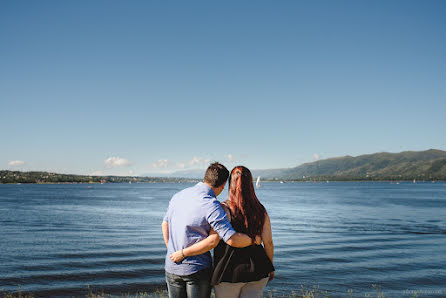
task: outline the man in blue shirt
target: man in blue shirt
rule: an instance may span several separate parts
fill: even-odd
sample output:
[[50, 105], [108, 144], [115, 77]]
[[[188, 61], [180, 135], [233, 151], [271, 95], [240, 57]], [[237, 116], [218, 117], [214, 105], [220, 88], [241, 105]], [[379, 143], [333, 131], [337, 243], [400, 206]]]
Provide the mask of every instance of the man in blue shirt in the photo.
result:
[[[204, 180], [192, 187], [183, 190], [174, 195], [171, 200], [162, 224], [162, 231], [167, 250], [165, 265], [167, 286], [170, 298], [179, 297], [210, 297], [211, 289], [210, 282], [212, 262], [210, 250], [217, 246], [221, 238], [229, 245], [236, 247], [245, 247], [253, 244], [254, 240], [245, 234], [237, 233], [232, 227], [225, 213], [216, 197], [221, 193], [224, 188], [230, 172], [222, 164], [214, 163], [207, 168]], [[168, 257], [173, 253], [184, 249], [202, 240], [200, 248], [191, 256], [183, 255], [183, 260], [177, 264]], [[219, 237], [209, 236], [211, 228], [217, 233]]]

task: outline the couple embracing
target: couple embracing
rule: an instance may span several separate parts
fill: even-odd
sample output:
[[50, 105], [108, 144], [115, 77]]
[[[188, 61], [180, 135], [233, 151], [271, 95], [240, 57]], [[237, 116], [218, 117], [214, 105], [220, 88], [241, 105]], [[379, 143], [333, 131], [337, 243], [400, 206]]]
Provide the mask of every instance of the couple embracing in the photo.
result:
[[[230, 173], [224, 166], [218, 163], [212, 163], [206, 171], [204, 181], [177, 193], [172, 198], [162, 224], [162, 231], [167, 250], [165, 267], [167, 285], [170, 298], [177, 297], [210, 297], [212, 285], [217, 297], [262, 297], [263, 290], [269, 280], [273, 279], [274, 275], [273, 258], [273, 245], [270, 220], [264, 207], [257, 198], [254, 189], [251, 172], [243, 166], [237, 166]], [[229, 177], [228, 200], [220, 204], [216, 197], [222, 192]], [[214, 248], [214, 267], [210, 252]]]

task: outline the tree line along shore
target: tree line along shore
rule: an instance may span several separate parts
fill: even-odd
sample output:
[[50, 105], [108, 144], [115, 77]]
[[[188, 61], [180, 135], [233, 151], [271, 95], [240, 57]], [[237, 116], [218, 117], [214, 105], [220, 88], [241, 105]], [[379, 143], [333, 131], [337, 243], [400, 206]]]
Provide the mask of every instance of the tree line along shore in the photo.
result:
[[0, 183], [5, 184], [29, 183], [40, 184], [69, 183], [168, 183], [191, 182], [199, 181], [195, 179], [180, 178], [160, 177], [149, 177], [127, 176], [97, 176], [85, 175], [63, 174], [47, 172], [31, 172], [11, 171], [5, 170], [7, 171], [0, 171]]

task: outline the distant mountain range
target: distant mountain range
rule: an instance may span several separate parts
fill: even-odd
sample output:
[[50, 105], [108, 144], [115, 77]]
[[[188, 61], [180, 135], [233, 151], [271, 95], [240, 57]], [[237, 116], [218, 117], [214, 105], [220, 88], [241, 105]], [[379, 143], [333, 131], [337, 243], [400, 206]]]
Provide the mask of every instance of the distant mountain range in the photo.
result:
[[[431, 149], [424, 151], [407, 151], [399, 153], [388, 153], [386, 152], [362, 155], [354, 157], [350, 156], [331, 158], [303, 164], [292, 168], [276, 169], [252, 170], [254, 177], [260, 176], [264, 179], [271, 180], [391, 180], [411, 180], [446, 179], [446, 151]], [[203, 168], [198, 170], [180, 171], [169, 174], [168, 177], [178, 177], [202, 179], [204, 172]]]
[[347, 156], [327, 159], [303, 164], [297, 167], [293, 168], [270, 172], [266, 171], [264, 174], [265, 178], [273, 178], [291, 180], [307, 179], [309, 177], [332, 178], [342, 180], [369, 180], [392, 179], [398, 180], [425, 179], [446, 179], [446, 151], [436, 150], [430, 150], [417, 152], [413, 151], [409, 151], [398, 153], [378, 153], [356, 156], [358, 157]]
[[[407, 151], [399, 153], [388, 153], [384, 152], [364, 155], [354, 157], [350, 156], [331, 158], [303, 164], [297, 167], [280, 169], [252, 170], [254, 177], [261, 176], [262, 180], [307, 181], [315, 180], [320, 181], [330, 180], [343, 181], [382, 180], [446, 180], [446, 151], [432, 149], [425, 151]], [[203, 179], [205, 169], [194, 169], [175, 172], [170, 174], [155, 175], [142, 175], [137, 177], [131, 176], [127, 177], [121, 176], [94, 176], [62, 174], [43, 172], [0, 171], [0, 183], [118, 183], [124, 183], [183, 182], [193, 182]]]

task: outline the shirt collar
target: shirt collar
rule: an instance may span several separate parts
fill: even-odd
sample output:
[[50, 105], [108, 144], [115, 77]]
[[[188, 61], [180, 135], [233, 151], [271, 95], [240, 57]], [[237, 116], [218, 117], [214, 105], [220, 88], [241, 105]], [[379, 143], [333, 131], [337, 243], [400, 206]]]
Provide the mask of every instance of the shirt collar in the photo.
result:
[[201, 189], [206, 190], [206, 192], [209, 196], [216, 197], [215, 192], [206, 184], [202, 182], [198, 182], [200, 183], [197, 183], [197, 187], [199, 187]]

